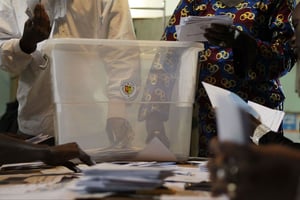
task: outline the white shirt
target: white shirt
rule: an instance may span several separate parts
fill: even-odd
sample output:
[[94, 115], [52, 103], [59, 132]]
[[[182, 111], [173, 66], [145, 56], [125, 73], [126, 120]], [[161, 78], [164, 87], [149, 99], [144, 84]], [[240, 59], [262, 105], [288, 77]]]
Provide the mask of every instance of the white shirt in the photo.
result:
[[[5, 70], [14, 74], [19, 75], [19, 84], [17, 94], [17, 99], [19, 102], [19, 112], [18, 116], [19, 128], [21, 132], [31, 135], [35, 135], [42, 133], [53, 135], [54, 131], [53, 121], [54, 107], [51, 89], [51, 80], [49, 67], [44, 66], [46, 61], [40, 51], [36, 51], [30, 55], [22, 52], [19, 46], [19, 40], [23, 31], [23, 26], [28, 17], [25, 13], [25, 9], [32, 10], [38, 0], [0, 0], [0, 67]], [[121, 39], [135, 39], [134, 31], [127, 0], [56, 0], [41, 0], [50, 18], [52, 25], [52, 35], [49, 37], [62, 38], [68, 37], [77, 38], [98, 38]]]

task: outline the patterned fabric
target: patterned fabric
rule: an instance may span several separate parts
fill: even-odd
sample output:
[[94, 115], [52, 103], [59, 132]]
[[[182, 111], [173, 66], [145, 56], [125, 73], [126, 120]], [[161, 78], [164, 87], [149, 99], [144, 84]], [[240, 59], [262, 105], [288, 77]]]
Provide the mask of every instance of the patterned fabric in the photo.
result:
[[[196, 100], [199, 105], [199, 128], [199, 156], [208, 156], [207, 146], [208, 142], [212, 137], [217, 135], [217, 130], [215, 120], [215, 115], [206, 93], [200, 81], [204, 81], [216, 85], [236, 93], [245, 100], [250, 100], [272, 108], [280, 108], [285, 98], [278, 79], [289, 71], [295, 62], [293, 55], [287, 40], [291, 38], [293, 34], [293, 30], [290, 17], [295, 4], [294, 0], [255, 0], [243, 1], [232, 7], [228, 7], [219, 0], [181, 0], [170, 19], [161, 40], [177, 41], [177, 37], [176, 33], [175, 26], [179, 24], [181, 17], [195, 16], [227, 15], [232, 18], [235, 26], [246, 33], [256, 38], [258, 49], [258, 55], [255, 64], [249, 68], [243, 69], [243, 66], [234, 66], [233, 57], [233, 52], [231, 48], [223, 48], [205, 43], [205, 50], [199, 54], [198, 64], [199, 74], [197, 95]], [[164, 93], [171, 92], [172, 86], [163, 88], [158, 84], [151, 84], [152, 90], [159, 89], [164, 91]], [[240, 69], [246, 70], [245, 76], [242, 78], [235, 73], [235, 69]]]
[[[179, 48], [174, 48], [169, 47], [165, 48], [160, 48], [156, 54], [147, 78], [146, 85], [142, 100], [144, 102], [167, 102], [171, 99], [172, 91], [175, 81], [178, 76], [177, 71], [178, 67], [179, 59], [183, 49]], [[147, 103], [142, 105], [140, 109], [138, 118], [140, 121], [148, 119], [152, 117], [157, 118], [162, 121], [168, 120], [169, 112], [169, 104], [159, 103], [155, 103], [151, 104]]]

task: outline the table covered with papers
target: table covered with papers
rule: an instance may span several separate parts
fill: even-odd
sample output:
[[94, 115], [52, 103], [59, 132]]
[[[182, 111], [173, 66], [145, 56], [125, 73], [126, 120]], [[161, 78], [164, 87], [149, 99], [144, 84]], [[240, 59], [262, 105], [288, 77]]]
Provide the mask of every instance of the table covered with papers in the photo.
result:
[[47, 168], [41, 164], [41, 168], [31, 167], [27, 167], [32, 163], [28, 163], [25, 170], [19, 165], [16, 169], [10, 168], [0, 170], [0, 199], [6, 200], [13, 199], [28, 199], [32, 200], [37, 199], [41, 200], [56, 199], [70, 200], [77, 199], [160, 199], [164, 200], [173, 199], [183, 199], [187, 200], [191, 199], [206, 200], [214, 199], [219, 200], [227, 200], [227, 197], [214, 198], [210, 196], [209, 188], [210, 189], [208, 173], [205, 166], [205, 161], [197, 162], [196, 161], [185, 164], [178, 164], [171, 162], [130, 162], [108, 163], [100, 163], [94, 166], [90, 167], [83, 165], [78, 165], [83, 173], [74, 173], [63, 167]]

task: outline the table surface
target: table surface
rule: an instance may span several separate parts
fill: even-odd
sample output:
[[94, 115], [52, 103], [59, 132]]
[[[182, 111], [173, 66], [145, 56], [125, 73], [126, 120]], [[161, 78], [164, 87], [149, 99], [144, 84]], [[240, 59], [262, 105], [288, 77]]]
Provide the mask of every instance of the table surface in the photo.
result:
[[[79, 173], [75, 173], [63, 167], [45, 168], [41, 164], [41, 168], [36, 166], [32, 169], [24, 168], [23, 170], [20, 166], [17, 170], [0, 170], [0, 199], [11, 200], [23, 199], [38, 200], [42, 200], [59, 199], [63, 200], [96, 199], [117, 200], [136, 199], [141, 199], [145, 200], [149, 199], [174, 200], [228, 200], [228, 198], [223, 196], [216, 198], [211, 197], [210, 192], [198, 190], [186, 190], [184, 185], [188, 183], [193, 183], [203, 181], [209, 181], [207, 171], [203, 170], [198, 166], [203, 166], [204, 162], [199, 163], [198, 161], [185, 164], [178, 164], [166, 167], [176, 167], [176, 171], [178, 171], [175, 176], [167, 178], [164, 182], [164, 189], [156, 189], [152, 191], [131, 193], [116, 194], [107, 192], [108, 193], [98, 193], [90, 194], [74, 191], [74, 186], [78, 180], [83, 174]], [[89, 168], [87, 165], [78, 165], [83, 170]]]

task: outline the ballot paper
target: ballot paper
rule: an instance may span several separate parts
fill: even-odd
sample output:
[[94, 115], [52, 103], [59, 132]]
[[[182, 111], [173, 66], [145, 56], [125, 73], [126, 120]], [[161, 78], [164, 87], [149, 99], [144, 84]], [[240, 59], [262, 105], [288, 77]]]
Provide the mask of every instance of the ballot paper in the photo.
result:
[[217, 15], [215, 16], [194, 16], [182, 17], [180, 21], [180, 24], [175, 26], [175, 27], [177, 34], [177, 39], [180, 41], [199, 41], [201, 42], [206, 41], [208, 40], [204, 37], [205, 29], [210, 27], [212, 23], [216, 23], [220, 24], [231, 25], [233, 24], [233, 19], [226, 15]]
[[273, 131], [275, 132], [278, 131], [285, 114], [283, 111], [272, 109], [270, 108], [259, 104], [251, 101], [248, 101], [248, 105], [249, 105], [253, 108], [259, 113], [260, 113], [260, 119], [261, 123], [267, 126]]
[[49, 135], [47, 134], [41, 133], [36, 136], [30, 138], [25, 141], [31, 143], [35, 144], [39, 144], [45, 141], [52, 139], [54, 139], [54, 136]]
[[106, 163], [102, 163], [91, 167], [83, 171], [83, 175], [76, 184], [75, 190], [80, 191], [84, 191], [89, 193], [102, 192], [129, 192], [143, 190], [149, 190], [157, 188], [162, 186], [165, 178], [173, 175], [173, 169], [164, 168], [156, 167], [143, 167], [123, 165], [118, 164]]
[[114, 148], [116, 147], [101, 148], [87, 149], [86, 151], [92, 158], [94, 160], [97, 162], [102, 162], [123, 161], [178, 161], [177, 157], [175, 156], [173, 152], [171, 152], [169, 148], [165, 146], [165, 144], [161, 142], [161, 140], [156, 137], [155, 137], [143, 148], [136, 147], [124, 148]]
[[225, 140], [240, 143], [244, 143], [246, 138], [248, 135], [244, 133], [247, 131], [247, 124], [245, 118], [243, 119], [242, 111], [250, 114], [273, 131], [277, 131], [281, 123], [284, 116], [284, 112], [266, 107], [264, 106], [250, 101], [246, 102], [234, 93], [222, 88], [203, 82], [202, 83], [207, 93], [212, 105], [216, 110], [217, 123], [218, 129], [218, 136], [221, 141]]

